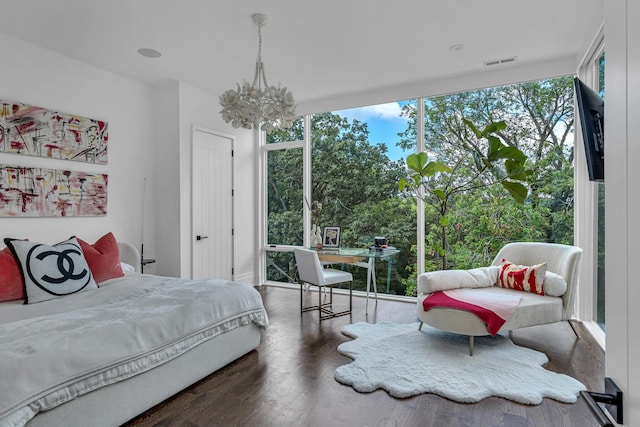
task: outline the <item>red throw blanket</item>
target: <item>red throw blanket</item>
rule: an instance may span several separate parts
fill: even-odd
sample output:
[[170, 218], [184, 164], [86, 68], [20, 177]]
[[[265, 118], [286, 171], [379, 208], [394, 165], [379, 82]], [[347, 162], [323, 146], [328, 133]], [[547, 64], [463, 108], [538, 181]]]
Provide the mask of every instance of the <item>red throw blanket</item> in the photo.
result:
[[446, 291], [438, 291], [431, 294], [423, 301], [423, 310], [427, 311], [433, 308], [443, 307], [457, 309], [467, 311], [473, 313], [486, 323], [488, 332], [494, 337], [499, 330], [515, 311], [520, 302], [521, 296], [517, 295], [509, 295], [501, 293], [486, 293], [475, 291], [472, 289], [457, 289]]

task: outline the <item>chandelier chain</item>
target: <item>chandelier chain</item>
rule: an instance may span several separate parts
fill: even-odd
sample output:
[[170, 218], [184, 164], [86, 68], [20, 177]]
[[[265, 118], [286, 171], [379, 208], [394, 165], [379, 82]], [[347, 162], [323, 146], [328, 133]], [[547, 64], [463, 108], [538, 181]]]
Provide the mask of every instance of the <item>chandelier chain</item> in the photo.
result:
[[261, 56], [262, 48], [262, 38], [261, 29], [263, 25], [264, 24], [258, 24], [258, 47], [257, 62], [260, 63], [262, 62], [262, 54]]

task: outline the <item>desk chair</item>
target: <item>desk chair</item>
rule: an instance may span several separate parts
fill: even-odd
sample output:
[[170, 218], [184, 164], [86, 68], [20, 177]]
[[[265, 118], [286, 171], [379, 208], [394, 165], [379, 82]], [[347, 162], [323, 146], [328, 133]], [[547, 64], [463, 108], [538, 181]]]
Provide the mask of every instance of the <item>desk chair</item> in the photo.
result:
[[[300, 301], [301, 313], [306, 311], [319, 310], [319, 321], [340, 316], [350, 314], [352, 310], [352, 286], [353, 278], [351, 273], [329, 268], [322, 268], [318, 255], [315, 251], [306, 249], [296, 248], [294, 252], [298, 269], [300, 281]], [[337, 284], [349, 282], [349, 309], [341, 312], [334, 312], [332, 309], [332, 294], [333, 286]], [[318, 305], [303, 307], [303, 288], [304, 282], [318, 287]], [[322, 303], [322, 294], [321, 290], [329, 286], [329, 303]]]

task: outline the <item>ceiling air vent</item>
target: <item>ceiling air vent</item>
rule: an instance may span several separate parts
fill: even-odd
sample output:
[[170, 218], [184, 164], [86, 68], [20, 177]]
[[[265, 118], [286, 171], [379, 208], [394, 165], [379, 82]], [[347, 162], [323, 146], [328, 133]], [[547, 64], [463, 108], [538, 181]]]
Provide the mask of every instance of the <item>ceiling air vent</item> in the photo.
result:
[[505, 64], [512, 63], [516, 61], [517, 57], [512, 57], [500, 59], [487, 61], [484, 62], [484, 66], [488, 67], [493, 66]]

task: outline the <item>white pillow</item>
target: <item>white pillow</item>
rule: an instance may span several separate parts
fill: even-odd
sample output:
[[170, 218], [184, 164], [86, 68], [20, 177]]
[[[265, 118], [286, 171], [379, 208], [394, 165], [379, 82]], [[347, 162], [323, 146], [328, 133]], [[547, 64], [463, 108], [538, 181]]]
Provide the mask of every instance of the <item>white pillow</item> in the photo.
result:
[[559, 297], [565, 294], [567, 289], [567, 283], [565, 279], [561, 276], [547, 270], [543, 286], [545, 294], [546, 295]]
[[135, 267], [129, 264], [122, 262], [120, 264], [124, 275], [128, 275], [135, 274]]
[[490, 266], [466, 270], [440, 270], [421, 274], [418, 278], [418, 293], [429, 293], [460, 288], [477, 288], [493, 286], [496, 283], [500, 266]]
[[52, 299], [90, 289], [96, 289], [97, 285], [92, 275], [77, 239], [73, 237], [68, 240], [51, 246], [31, 241], [21, 240], [5, 239], [5, 243], [10, 249], [16, 259], [17, 263], [21, 270], [25, 289], [25, 303], [35, 303]]

